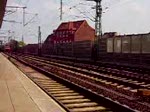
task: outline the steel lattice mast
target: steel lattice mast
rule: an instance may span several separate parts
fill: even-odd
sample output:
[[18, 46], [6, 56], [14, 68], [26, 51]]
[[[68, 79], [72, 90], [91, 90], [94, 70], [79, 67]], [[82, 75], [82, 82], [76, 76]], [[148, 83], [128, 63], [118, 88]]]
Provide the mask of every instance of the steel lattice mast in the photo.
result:
[[64, 1], [60, 0], [60, 20], [64, 19], [63, 18], [63, 2]]
[[38, 32], [38, 55], [41, 56], [41, 50], [42, 46], [41, 37], [41, 27], [39, 25]]
[[92, 1], [96, 2], [96, 8], [95, 6], [96, 11], [95, 20], [95, 36], [93, 45], [94, 59], [97, 59], [97, 57], [99, 53], [99, 48], [100, 40], [102, 37], [102, 20], [101, 22], [102, 14], [102, 4], [101, 6], [102, 0], [86, 0], [88, 1]]
[[95, 33], [96, 39], [94, 40], [99, 40], [102, 36], [102, 24], [101, 20], [102, 14], [102, 4], [101, 6], [102, 0], [86, 0], [88, 1], [92, 1], [96, 2], [96, 10], [95, 23]]
[[96, 36], [98, 39], [96, 40], [99, 40], [102, 36], [102, 24], [101, 20], [102, 14], [102, 8], [101, 4], [102, 0], [94, 0], [96, 3], [96, 11], [95, 24], [95, 32]]

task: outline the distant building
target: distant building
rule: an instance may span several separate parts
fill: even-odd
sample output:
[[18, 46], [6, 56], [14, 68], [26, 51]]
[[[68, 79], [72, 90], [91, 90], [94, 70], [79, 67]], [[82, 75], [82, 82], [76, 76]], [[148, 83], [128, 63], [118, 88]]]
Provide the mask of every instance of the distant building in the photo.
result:
[[46, 43], [67, 43], [77, 41], [92, 40], [94, 40], [95, 34], [95, 30], [90, 26], [88, 24], [86, 20], [81, 20], [79, 21], [65, 22], [60, 24], [60, 25], [57, 29], [53, 31], [53, 34], [49, 35], [45, 42]]

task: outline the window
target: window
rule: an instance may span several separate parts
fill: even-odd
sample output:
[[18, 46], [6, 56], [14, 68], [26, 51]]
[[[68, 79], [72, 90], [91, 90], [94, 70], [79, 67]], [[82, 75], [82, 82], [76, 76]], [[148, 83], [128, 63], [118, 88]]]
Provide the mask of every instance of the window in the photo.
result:
[[57, 37], [59, 37], [59, 32], [57, 32]]

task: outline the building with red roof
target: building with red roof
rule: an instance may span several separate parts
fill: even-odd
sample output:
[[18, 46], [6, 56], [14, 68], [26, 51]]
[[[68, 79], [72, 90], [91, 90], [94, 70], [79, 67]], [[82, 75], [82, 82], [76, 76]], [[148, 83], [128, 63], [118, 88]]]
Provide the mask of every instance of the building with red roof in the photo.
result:
[[81, 20], [79, 21], [74, 21], [61, 23], [59, 27], [57, 29], [53, 31], [53, 34], [49, 35], [45, 42], [46, 43], [67, 43], [77, 41], [92, 40], [94, 40], [95, 34], [95, 30], [90, 26], [88, 24], [86, 20]]

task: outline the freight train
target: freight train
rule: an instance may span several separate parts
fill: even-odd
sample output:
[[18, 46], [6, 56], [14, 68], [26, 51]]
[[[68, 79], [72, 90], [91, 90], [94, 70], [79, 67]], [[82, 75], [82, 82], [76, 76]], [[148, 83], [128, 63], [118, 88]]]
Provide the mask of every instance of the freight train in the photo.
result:
[[[98, 61], [106, 63], [111, 63], [129, 65], [133, 65], [149, 67], [150, 63], [150, 33], [145, 34], [129, 35], [116, 35], [116, 33], [105, 33], [101, 39], [100, 38], [98, 52], [96, 55], [94, 52], [93, 41], [88, 40], [86, 41], [67, 42], [65, 43], [53, 43], [55, 44], [45, 42], [42, 44], [41, 51], [43, 52], [41, 52], [43, 56], [59, 56], [72, 58], [77, 59], [91, 60], [96, 57], [98, 59], [95, 61]], [[28, 54], [38, 55], [38, 48], [39, 50], [38, 44], [29, 44], [20, 49], [18, 52], [20, 52]]]
[[149, 67], [150, 63], [150, 33], [143, 34], [125, 35], [116, 35], [115, 32], [112, 36], [112, 33], [106, 33], [105, 35], [104, 33], [104, 38], [102, 38], [100, 43], [99, 60], [102, 61], [107, 62], [120, 63], [132, 65], [136, 65], [145, 66]]
[[18, 44], [19, 46], [18, 41], [14, 40], [9, 40], [11, 41], [2, 46], [2, 51], [11, 53], [12, 52], [17, 52], [18, 47], [19, 48]]

